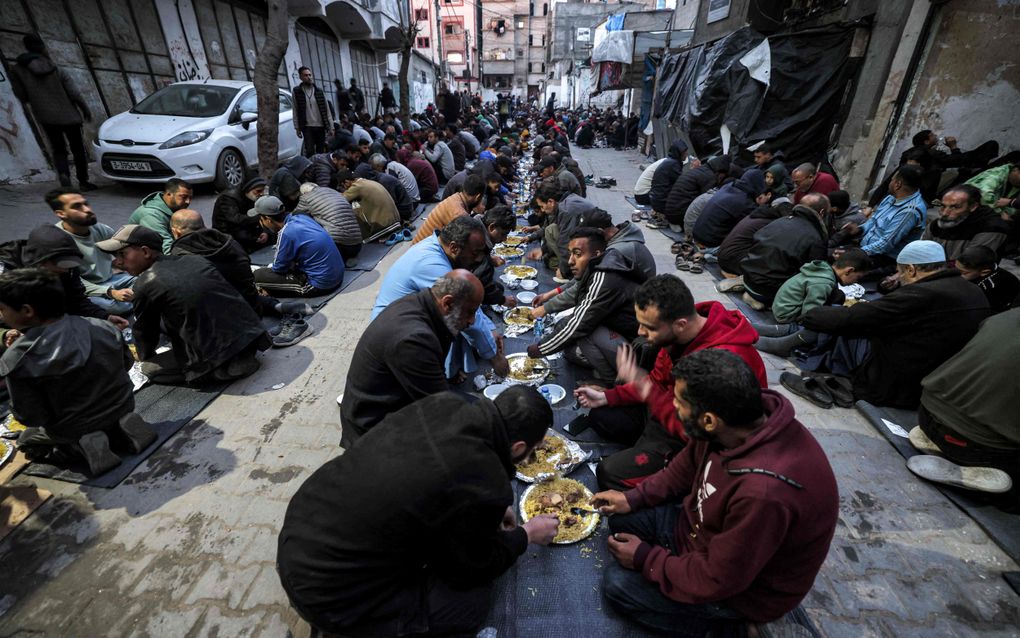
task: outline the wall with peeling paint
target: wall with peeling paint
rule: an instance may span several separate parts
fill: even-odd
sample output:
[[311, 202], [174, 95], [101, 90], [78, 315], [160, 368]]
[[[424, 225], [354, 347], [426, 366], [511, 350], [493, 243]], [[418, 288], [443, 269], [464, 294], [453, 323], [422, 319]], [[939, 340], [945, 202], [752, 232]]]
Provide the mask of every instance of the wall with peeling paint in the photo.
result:
[[903, 139], [897, 141], [893, 158], [910, 145], [910, 137], [919, 130], [930, 129], [943, 136], [956, 136], [964, 151], [988, 140], [998, 140], [1002, 153], [1020, 149], [1020, 128], [1017, 124], [1017, 109], [1020, 104], [1020, 57], [1017, 53], [1016, 35], [1020, 27], [1020, 0], [968, 0], [964, 2], [950, 2], [944, 6], [924, 65], [916, 83], [912, 101], [900, 128]]

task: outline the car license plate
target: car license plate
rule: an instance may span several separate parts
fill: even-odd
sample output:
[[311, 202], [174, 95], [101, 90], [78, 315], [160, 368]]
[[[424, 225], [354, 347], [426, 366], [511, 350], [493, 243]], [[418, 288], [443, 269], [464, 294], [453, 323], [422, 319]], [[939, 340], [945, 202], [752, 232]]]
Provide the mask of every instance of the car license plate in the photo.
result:
[[149, 162], [144, 162], [122, 161], [111, 160], [111, 167], [116, 170], [132, 171], [151, 172], [151, 166]]

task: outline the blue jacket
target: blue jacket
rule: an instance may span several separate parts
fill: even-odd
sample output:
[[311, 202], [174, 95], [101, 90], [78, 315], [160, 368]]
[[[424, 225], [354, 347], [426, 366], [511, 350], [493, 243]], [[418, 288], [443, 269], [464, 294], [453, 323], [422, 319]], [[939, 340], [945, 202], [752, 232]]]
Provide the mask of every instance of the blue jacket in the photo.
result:
[[294, 213], [289, 216], [278, 238], [275, 260], [271, 267], [274, 272], [283, 273], [298, 271], [306, 274], [310, 283], [317, 288], [323, 290], [333, 290], [342, 283], [345, 271], [345, 265], [337, 247], [327, 232], [309, 215]]
[[920, 190], [911, 196], [897, 202], [892, 195], [887, 195], [879, 204], [872, 215], [861, 227], [863, 234], [860, 247], [870, 255], [882, 254], [895, 259], [902, 248], [908, 243], [919, 238], [926, 225], [927, 209]]
[[[394, 263], [384, 278], [372, 312], [373, 321], [388, 305], [403, 297], [430, 288], [435, 281], [454, 269], [440, 243], [437, 235], [434, 234], [414, 245]], [[479, 308], [476, 312], [474, 324], [461, 332], [483, 359], [492, 359], [496, 354], [496, 343], [492, 333], [494, 326], [492, 322]]]

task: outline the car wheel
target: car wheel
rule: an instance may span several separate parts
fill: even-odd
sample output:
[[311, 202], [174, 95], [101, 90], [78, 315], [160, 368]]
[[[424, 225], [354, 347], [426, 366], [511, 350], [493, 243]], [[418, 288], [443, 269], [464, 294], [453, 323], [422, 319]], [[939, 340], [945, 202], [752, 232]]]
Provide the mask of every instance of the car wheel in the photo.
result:
[[244, 162], [240, 154], [236, 151], [232, 149], [226, 149], [220, 155], [217, 161], [217, 167], [215, 183], [215, 188], [219, 191], [226, 190], [240, 186], [243, 182], [246, 174], [246, 170]]

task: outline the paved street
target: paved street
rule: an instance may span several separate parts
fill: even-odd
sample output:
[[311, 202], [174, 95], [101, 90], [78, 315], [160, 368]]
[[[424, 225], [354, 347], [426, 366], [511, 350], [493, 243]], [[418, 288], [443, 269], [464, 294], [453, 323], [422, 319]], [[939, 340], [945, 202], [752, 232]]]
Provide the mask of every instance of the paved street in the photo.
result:
[[[365, 327], [383, 273], [406, 248], [401, 248], [309, 320], [317, 333], [293, 347], [264, 353], [260, 372], [234, 384], [113, 491], [21, 476], [15, 484], [33, 483], [54, 492], [54, 497], [0, 545], [5, 577], [0, 585], [0, 635], [93, 636], [308, 636], [309, 629], [289, 607], [274, 570], [277, 535], [289, 497], [312, 471], [341, 451], [337, 394], [341, 391], [357, 338]], [[999, 573], [1019, 568], [964, 514], [935, 489], [911, 475], [899, 454], [853, 410], [819, 409], [793, 396], [799, 416], [826, 449], [839, 481], [842, 513], [829, 557], [804, 606], [825, 636], [1020, 636], [1020, 601]], [[631, 213], [623, 198], [637, 178], [641, 156], [604, 149], [575, 152], [584, 173], [615, 176], [619, 189], [589, 189], [589, 197], [621, 221]], [[55, 220], [41, 200], [42, 186], [0, 188], [3, 242], [23, 235], [34, 225]], [[139, 199], [152, 189], [109, 186], [89, 195], [99, 219], [115, 227], [124, 222]], [[727, 299], [715, 291], [711, 275], [680, 273], [698, 300]], [[667, 238], [656, 231], [646, 230], [647, 244], [657, 256], [660, 272], [674, 272]], [[770, 381], [778, 389], [778, 376], [789, 364], [766, 355]], [[213, 192], [203, 188], [194, 205], [209, 220]], [[571, 636], [567, 628], [548, 636]]]

